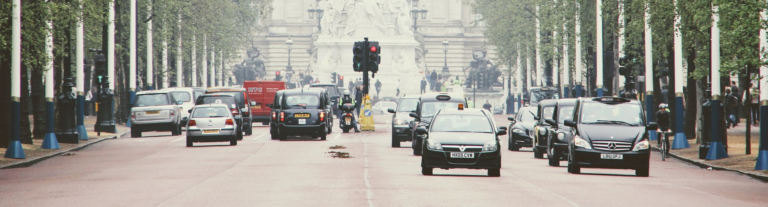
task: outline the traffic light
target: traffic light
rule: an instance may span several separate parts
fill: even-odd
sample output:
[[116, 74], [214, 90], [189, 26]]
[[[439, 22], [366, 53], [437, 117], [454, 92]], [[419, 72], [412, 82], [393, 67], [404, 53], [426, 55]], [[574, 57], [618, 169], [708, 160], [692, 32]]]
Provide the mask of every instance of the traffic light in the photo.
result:
[[275, 76], [275, 81], [281, 81], [282, 79], [282, 77], [280, 71], [276, 71]]
[[337, 84], [339, 87], [344, 87], [344, 76], [340, 76], [339, 74], [339, 80]]
[[337, 74], [338, 73], [335, 72], [331, 73], [332, 77], [332, 81], [330, 82], [335, 83], [338, 81], [336, 81], [337, 79]]
[[95, 54], [94, 57], [95, 73], [96, 81], [98, 84], [102, 84], [102, 79], [108, 75], [108, 73], [106, 69], [106, 63], [105, 56], [102, 54]]
[[364, 59], [366, 51], [365, 44], [365, 42], [355, 42], [354, 44], [353, 51], [354, 55], [353, 60], [353, 68], [355, 72], [359, 72], [363, 71], [365, 66], [363, 64]]
[[629, 65], [628, 58], [625, 56], [623, 56], [619, 58], [619, 75], [625, 76], [628, 75], [628, 69], [627, 71], [628, 63]]
[[374, 73], [378, 72], [378, 66], [380, 62], [380, 58], [379, 55], [381, 51], [378, 42], [369, 42], [369, 56], [367, 66], [367, 70]]

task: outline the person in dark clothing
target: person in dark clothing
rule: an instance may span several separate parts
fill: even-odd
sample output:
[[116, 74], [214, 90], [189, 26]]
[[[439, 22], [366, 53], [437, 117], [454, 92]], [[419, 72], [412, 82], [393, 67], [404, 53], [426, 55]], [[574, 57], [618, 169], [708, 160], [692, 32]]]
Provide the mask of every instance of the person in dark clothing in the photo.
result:
[[[357, 104], [351, 97], [349, 93], [350, 92], [345, 91], [341, 100], [339, 103], [339, 105], [340, 109], [342, 105], [346, 103], [350, 103], [354, 105], [358, 105]], [[355, 132], [360, 132], [359, 128], [357, 124], [357, 114], [354, 114], [352, 118], [352, 123], [354, 127]], [[343, 121], [340, 117], [339, 119], [341, 124]], [[341, 126], [341, 125], [342, 124], [338, 125]]]
[[663, 85], [661, 88], [662, 103], [669, 104], [669, 98], [668, 96], [669, 92], [668, 87], [667, 85]]
[[432, 73], [430, 75], [430, 88], [434, 91], [439, 90], [439, 88], [435, 88], [437, 81], [437, 74], [435, 70], [433, 69]]
[[423, 78], [421, 82], [420, 93], [421, 94], [425, 93], [425, 91], [427, 83], [426, 78]]
[[355, 102], [356, 113], [359, 114], [363, 97], [363, 87], [364, 86], [360, 85], [355, 88], [355, 98], [356, 104]]
[[726, 88], [726, 94], [724, 97], [724, 102], [723, 104], [726, 110], [726, 128], [734, 127], [738, 125], [739, 124], [735, 121], [736, 117], [734, 113], [736, 112], [736, 108], [738, 104], [738, 100], [733, 96], [732, 91], [728, 88]]
[[487, 99], [486, 102], [483, 106], [483, 108], [489, 111], [491, 111], [492, 106]]
[[380, 81], [380, 80], [377, 79], [376, 84], [375, 82], [375, 86], [377, 93], [376, 95], [378, 98], [381, 90], [382, 84]]
[[744, 100], [739, 100], [741, 93], [739, 92], [741, 92], [738, 86], [735, 81], [731, 81], [731, 90], [732, 94], [737, 101], [736, 106], [734, 110], [734, 115], [735, 123], [740, 123], [740, 113], [741, 106], [740, 102]]
[[[667, 139], [667, 146], [670, 146], [668, 137], [669, 137], [671, 130], [670, 131], [671, 125], [671, 116], [670, 112], [667, 108], [667, 104], [661, 103], [659, 106], [659, 110], [655, 113], [656, 121], [657, 119], [657, 124], [659, 131], [663, 131], [667, 132], [665, 135]], [[661, 138], [659, 138], [658, 141], [657, 146], [661, 146]]]

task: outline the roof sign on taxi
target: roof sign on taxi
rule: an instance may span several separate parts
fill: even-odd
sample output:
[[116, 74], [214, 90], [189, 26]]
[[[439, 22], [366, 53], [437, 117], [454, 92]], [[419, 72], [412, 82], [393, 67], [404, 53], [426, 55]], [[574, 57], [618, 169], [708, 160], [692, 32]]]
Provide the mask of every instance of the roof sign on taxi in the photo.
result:
[[451, 99], [452, 98], [448, 95], [437, 95], [436, 98], [437, 100], [446, 101]]
[[463, 103], [459, 103], [458, 106], [458, 110], [463, 110], [464, 108], [464, 104]]

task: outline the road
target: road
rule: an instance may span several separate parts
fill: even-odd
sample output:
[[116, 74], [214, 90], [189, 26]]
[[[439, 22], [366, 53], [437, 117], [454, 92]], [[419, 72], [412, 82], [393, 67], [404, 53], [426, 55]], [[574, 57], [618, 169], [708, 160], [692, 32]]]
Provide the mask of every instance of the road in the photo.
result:
[[[102, 142], [67, 156], [52, 158], [26, 168], [0, 170], [0, 206], [617, 206], [768, 206], [768, 184], [731, 172], [704, 170], [673, 159], [661, 162], [658, 153], [652, 154], [650, 177], [634, 177], [634, 170], [582, 169], [583, 175], [567, 174], [565, 167], [549, 167], [545, 159], [535, 159], [529, 149], [518, 152], [504, 150], [501, 177], [486, 177], [486, 170], [435, 169], [435, 176], [422, 176], [420, 169], [420, 157], [411, 154], [410, 143], [403, 143], [403, 148], [391, 149], [389, 124], [376, 124], [377, 131], [343, 134], [337, 129], [324, 141], [306, 139], [270, 140], [268, 127], [255, 126], [253, 135], [247, 136], [236, 146], [230, 146], [226, 143], [196, 143], [195, 147], [185, 147], [184, 136], [170, 136], [170, 132], [148, 132], [144, 138], [124, 138]], [[342, 145], [347, 148], [335, 150], [350, 153], [353, 158], [333, 158], [327, 153], [332, 145]], [[496, 116], [497, 122], [504, 126], [508, 123], [503, 116]]]

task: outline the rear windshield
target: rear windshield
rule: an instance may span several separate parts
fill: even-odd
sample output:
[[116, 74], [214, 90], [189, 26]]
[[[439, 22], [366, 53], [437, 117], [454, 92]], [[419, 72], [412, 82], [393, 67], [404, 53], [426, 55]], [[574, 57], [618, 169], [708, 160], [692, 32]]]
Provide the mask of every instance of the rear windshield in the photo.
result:
[[320, 98], [315, 95], [288, 95], [290, 96], [286, 96], [285, 101], [286, 105], [285, 108], [287, 109], [312, 108], [318, 108], [320, 103]]
[[400, 112], [409, 112], [417, 110], [418, 100], [419, 99], [403, 99], [399, 102], [397, 111]]
[[459, 102], [458, 102], [457, 102], [435, 101], [437, 102], [429, 102], [423, 103], [421, 109], [421, 113], [422, 117], [429, 117], [434, 116], [437, 112], [438, 111], [442, 109], [454, 109], [458, 108], [458, 106]]
[[338, 92], [337, 94], [336, 86], [315, 86], [312, 88], [325, 88], [328, 92], [329, 96], [339, 96]]
[[431, 128], [432, 132], [465, 132], [488, 133], [492, 133], [492, 129], [491, 125], [486, 116], [474, 115], [439, 115], [432, 123]]
[[192, 118], [206, 118], [225, 117], [229, 117], [230, 113], [227, 108], [219, 107], [196, 107], [192, 115]]
[[189, 92], [181, 91], [177, 91], [179, 92], [171, 92], [172, 96], [173, 96], [174, 100], [178, 101], [189, 102], [192, 100]]
[[208, 94], [229, 94], [234, 96], [237, 103], [238, 107], [243, 108], [245, 108], [245, 103], [243, 93], [242, 91], [228, 91], [224, 92], [213, 92]]
[[227, 96], [200, 96], [196, 101], [196, 105], [205, 104], [224, 104], [231, 107], [235, 105], [235, 101], [233, 97]]
[[134, 105], [138, 107], [149, 106], [155, 106], [170, 105], [169, 100], [167, 94], [162, 93], [160, 94], [148, 94], [140, 95], [136, 96], [135, 104]]

